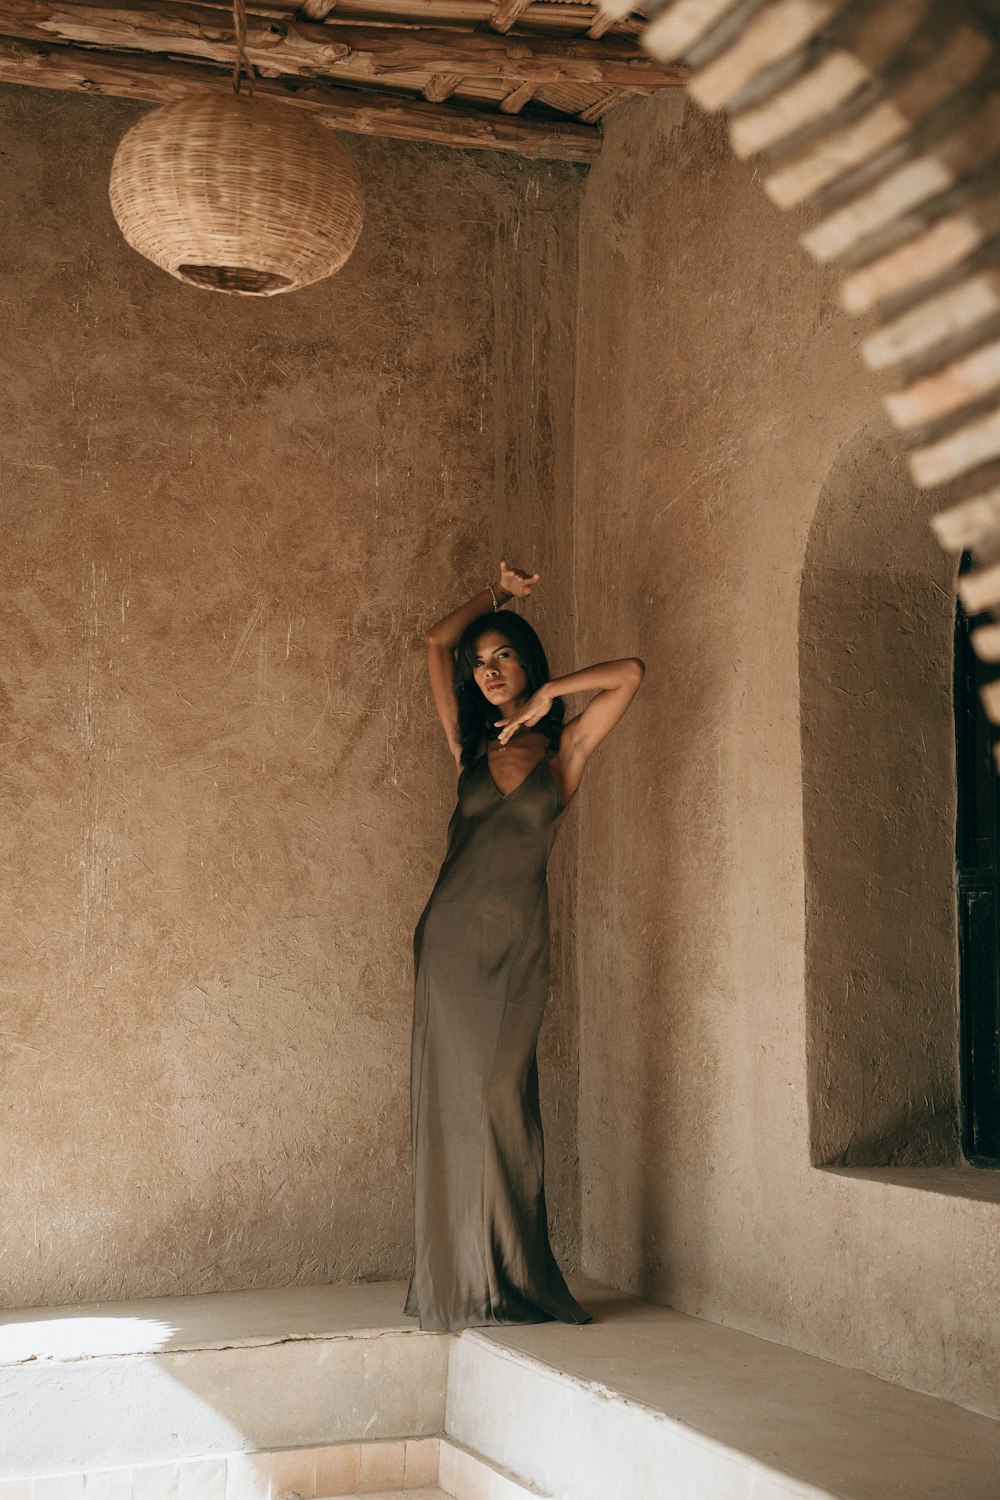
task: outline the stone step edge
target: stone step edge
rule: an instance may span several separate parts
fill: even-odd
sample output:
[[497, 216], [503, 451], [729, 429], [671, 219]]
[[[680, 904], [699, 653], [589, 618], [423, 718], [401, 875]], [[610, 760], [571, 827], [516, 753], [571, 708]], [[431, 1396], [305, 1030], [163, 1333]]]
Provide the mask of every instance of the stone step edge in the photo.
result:
[[[511, 1348], [493, 1341], [489, 1336], [476, 1329], [468, 1329], [461, 1336], [494, 1356], [519, 1366], [530, 1366], [534, 1371], [559, 1383], [609, 1403], [616, 1403], [644, 1414], [652, 1418], [670, 1423], [692, 1434], [705, 1436], [697, 1427], [672, 1413], [637, 1396], [631, 1395], [604, 1381], [562, 1369], [559, 1365], [535, 1353]], [[741, 1453], [740, 1449], [734, 1447], [731, 1451]]]
[[[632, 1412], [653, 1428], [677, 1434], [685, 1443], [726, 1464], [736, 1463], [749, 1472], [753, 1496], [760, 1494], [762, 1500], [800, 1500], [838, 1500], [830, 1488], [821, 1488], [756, 1455], [749, 1453], [741, 1446], [704, 1431], [688, 1419], [593, 1378], [568, 1371], [535, 1353], [511, 1348], [476, 1330], [466, 1330], [462, 1336], [476, 1349], [503, 1363], [530, 1370], [542, 1379], [570, 1388], [586, 1399], [596, 1400], [600, 1405]], [[524, 1488], [529, 1481], [520, 1479], [521, 1493], [537, 1496], [548, 1493]], [[451, 1421], [451, 1373], [450, 1368], [446, 1423]], [[453, 1444], [460, 1442], [446, 1425], [446, 1440]], [[488, 1435], [479, 1433], [477, 1439], [489, 1441]], [[485, 1458], [486, 1462], [496, 1464], [497, 1460]]]
[[414, 1337], [426, 1340], [452, 1340], [454, 1335], [428, 1331], [415, 1327], [341, 1329], [220, 1337], [180, 1343], [160, 1348], [154, 1347], [130, 1349], [101, 1349], [67, 1352], [0, 1354], [0, 1369], [17, 1369], [26, 1366], [55, 1366], [124, 1359], [137, 1360], [160, 1359], [201, 1353], [267, 1347], [296, 1343], [375, 1341], [399, 1336]]

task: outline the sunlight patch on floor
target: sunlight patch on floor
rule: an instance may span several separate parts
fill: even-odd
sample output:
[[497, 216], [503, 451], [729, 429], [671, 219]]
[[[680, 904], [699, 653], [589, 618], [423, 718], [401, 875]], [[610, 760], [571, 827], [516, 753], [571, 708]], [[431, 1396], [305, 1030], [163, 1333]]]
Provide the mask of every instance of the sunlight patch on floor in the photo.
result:
[[0, 1363], [10, 1364], [47, 1359], [69, 1360], [138, 1353], [154, 1353], [164, 1349], [177, 1331], [173, 1324], [164, 1321], [126, 1316], [63, 1316], [55, 1315], [19, 1320], [7, 1318], [0, 1327]]

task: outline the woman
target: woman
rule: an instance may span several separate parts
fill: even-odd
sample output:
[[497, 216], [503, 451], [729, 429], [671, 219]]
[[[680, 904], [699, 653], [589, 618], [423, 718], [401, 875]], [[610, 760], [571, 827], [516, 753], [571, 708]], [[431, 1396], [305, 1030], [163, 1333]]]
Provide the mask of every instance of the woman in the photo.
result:
[[[577, 790], [590, 755], [623, 716], [640, 684], [644, 665], [635, 658], [596, 665], [551, 681], [543, 648], [531, 626], [515, 615], [497, 615], [505, 602], [530, 596], [540, 577], [500, 563], [500, 580], [446, 616], [427, 633], [428, 667], [434, 702], [460, 774], [446, 857], [414, 938], [416, 976], [411, 1081], [415, 1223], [414, 1269], [405, 1308], [425, 1329], [448, 1330], [492, 1324], [590, 1321], [570, 1294], [549, 1247], [543, 1183], [543, 1146], [535, 1047], [549, 987], [546, 865], [560, 816]], [[594, 692], [583, 713], [564, 724], [563, 693]]]

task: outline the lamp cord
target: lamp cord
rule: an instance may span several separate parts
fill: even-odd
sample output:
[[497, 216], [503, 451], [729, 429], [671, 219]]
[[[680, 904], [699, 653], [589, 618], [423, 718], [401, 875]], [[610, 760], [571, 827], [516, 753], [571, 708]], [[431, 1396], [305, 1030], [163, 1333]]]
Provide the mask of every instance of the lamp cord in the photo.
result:
[[235, 56], [233, 70], [233, 91], [239, 96], [245, 73], [249, 93], [252, 95], [254, 91], [254, 75], [252, 66], [246, 58], [246, 45], [247, 27], [246, 0], [233, 0], [233, 16], [235, 40]]

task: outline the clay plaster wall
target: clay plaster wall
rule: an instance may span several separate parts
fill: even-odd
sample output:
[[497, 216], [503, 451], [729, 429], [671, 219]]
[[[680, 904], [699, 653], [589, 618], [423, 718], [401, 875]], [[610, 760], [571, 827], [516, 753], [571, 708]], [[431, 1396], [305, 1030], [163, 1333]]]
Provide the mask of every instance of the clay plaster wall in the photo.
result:
[[[422, 631], [506, 550], [545, 569], [548, 589], [538, 603], [557, 669], [566, 664], [570, 494], [576, 173], [374, 141], [354, 142], [369, 201], [366, 228], [353, 260], [337, 279], [291, 297], [252, 303], [193, 292], [145, 264], [119, 239], [105, 198], [110, 157], [135, 108], [4, 87], [0, 95], [2, 149], [0, 505], [4, 543], [2, 690], [4, 978], [1, 1297], [9, 1305], [403, 1275], [409, 1263], [408, 1067], [411, 933], [441, 856], [454, 781], [423, 682]], [[572, 1262], [576, 1237], [575, 1032], [571, 994], [558, 984], [544, 1047], [551, 1194], [560, 1252]], [[570, 830], [555, 875], [557, 895], [574, 860]]]
[[[893, 1160], [949, 1161], [954, 1153], [948, 566], [933, 548], [830, 291], [713, 126], [667, 96], [615, 112], [576, 220], [577, 174], [375, 142], [356, 143], [370, 206], [360, 249], [337, 280], [289, 299], [241, 304], [176, 287], [122, 246], [105, 204], [107, 166], [131, 107], [3, 89], [0, 497], [6, 547], [0, 708], [4, 731], [3, 1300], [29, 1303], [404, 1274], [408, 1257], [407, 1085], [410, 933], [439, 859], [453, 785], [422, 681], [420, 630], [503, 549], [540, 565], [547, 582], [534, 607], [558, 671], [573, 661], [638, 651], [650, 668], [636, 708], [595, 763], [563, 834], [554, 871], [557, 981], [544, 1036], [548, 1186], [558, 1252], [613, 1284], [992, 1411], [1000, 1388], [995, 1278], [998, 1206], [874, 1176], [834, 1176], [810, 1162]], [[577, 1174], [577, 987], [582, 1007]]]
[[960, 1161], [955, 870], [955, 756], [952, 703], [954, 606], [953, 561], [936, 544], [907, 478], [902, 447], [874, 416], [846, 439], [822, 480], [803, 568], [799, 624], [806, 922], [806, 1024], [812, 1160], [818, 1164], [865, 1167], [952, 1164]]
[[[580, 1127], [584, 1269], [620, 1287], [995, 1413], [1000, 1389], [1000, 1326], [995, 1295], [1000, 1204], [923, 1190], [899, 1174], [845, 1176], [815, 1168], [810, 1158], [848, 1160], [852, 1119], [875, 1160], [949, 1160], [954, 1156], [954, 965], [949, 567], [926, 536], [927, 502], [910, 490], [827, 277], [811, 265], [747, 168], [731, 160], [720, 125], [664, 95], [615, 112], [582, 199], [577, 360], [577, 553], [579, 657], [638, 652], [649, 665], [644, 688], [612, 751], [597, 757], [582, 794], [577, 934], [580, 993]], [[921, 1086], [924, 1101], [901, 1130], [916, 1151], [893, 1157], [893, 1132]]]

